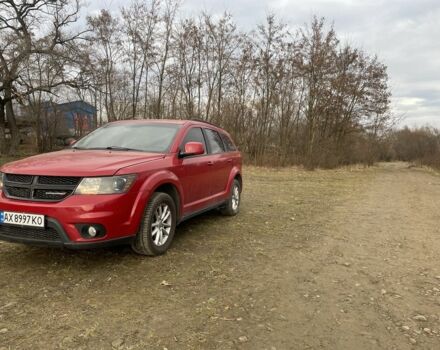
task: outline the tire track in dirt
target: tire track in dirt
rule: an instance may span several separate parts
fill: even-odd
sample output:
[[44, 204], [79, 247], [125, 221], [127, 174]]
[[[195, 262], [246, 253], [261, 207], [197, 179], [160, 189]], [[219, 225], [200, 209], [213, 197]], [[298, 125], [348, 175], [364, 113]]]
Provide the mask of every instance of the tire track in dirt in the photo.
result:
[[285, 270], [293, 271], [291, 278], [284, 279], [279, 286], [280, 309], [285, 321], [276, 326], [281, 328], [267, 339], [267, 344], [272, 344], [279, 349], [440, 349], [440, 229], [440, 177], [425, 170], [410, 169], [404, 164], [387, 164], [375, 169], [369, 180], [359, 184], [354, 192], [354, 196], [327, 213], [320, 221], [319, 231], [322, 238], [308, 245], [302, 259], [293, 258], [288, 261], [284, 260]]

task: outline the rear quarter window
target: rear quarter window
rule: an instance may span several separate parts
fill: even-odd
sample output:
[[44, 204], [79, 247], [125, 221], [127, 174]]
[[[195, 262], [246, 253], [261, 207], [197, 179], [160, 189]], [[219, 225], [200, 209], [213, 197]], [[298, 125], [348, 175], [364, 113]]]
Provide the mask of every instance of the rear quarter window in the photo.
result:
[[204, 129], [204, 130], [206, 137], [207, 142], [209, 146], [210, 152], [212, 154], [216, 154], [221, 153], [225, 151], [222, 139], [217, 131], [210, 129]]
[[230, 152], [237, 151], [237, 148], [230, 137], [227, 135], [223, 133], [220, 134], [224, 145], [225, 149], [226, 152]]

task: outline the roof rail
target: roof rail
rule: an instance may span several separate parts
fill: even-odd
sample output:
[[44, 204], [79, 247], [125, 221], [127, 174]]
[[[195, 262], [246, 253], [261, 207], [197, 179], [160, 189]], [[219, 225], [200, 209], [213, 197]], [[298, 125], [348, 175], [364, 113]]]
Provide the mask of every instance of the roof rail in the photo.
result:
[[209, 122], [205, 120], [198, 118], [191, 118], [190, 121], [202, 122], [203, 123], [214, 126], [220, 128], [221, 128], [221, 127], [211, 122]]

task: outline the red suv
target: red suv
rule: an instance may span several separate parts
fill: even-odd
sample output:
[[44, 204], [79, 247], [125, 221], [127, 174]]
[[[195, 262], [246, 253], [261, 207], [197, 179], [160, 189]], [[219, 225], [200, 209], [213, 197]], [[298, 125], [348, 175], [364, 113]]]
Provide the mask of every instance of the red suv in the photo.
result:
[[147, 255], [156, 255], [164, 253], [172, 242], [177, 224], [193, 216], [218, 207], [224, 215], [236, 215], [239, 209], [242, 186], [241, 164], [242, 159], [229, 134], [220, 128], [204, 122], [169, 120], [115, 121], [97, 129], [77, 142], [69, 149], [35, 156], [7, 164], [0, 168], [0, 239], [15, 242], [61, 246], [72, 248], [88, 248], [112, 244], [130, 243], [135, 252]]

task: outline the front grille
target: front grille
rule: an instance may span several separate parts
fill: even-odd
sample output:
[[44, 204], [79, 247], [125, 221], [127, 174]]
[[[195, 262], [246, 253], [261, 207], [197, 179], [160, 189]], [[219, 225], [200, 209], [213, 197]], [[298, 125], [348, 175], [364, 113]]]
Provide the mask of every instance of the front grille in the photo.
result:
[[32, 175], [28, 175], [10, 174], [6, 174], [6, 181], [19, 183], [26, 184], [31, 184], [33, 180], [33, 176]]
[[1, 235], [13, 238], [34, 239], [34, 240], [56, 242], [61, 242], [62, 240], [58, 232], [52, 227], [48, 227], [43, 229], [37, 228], [30, 228], [15, 226], [0, 225], [0, 235]]
[[71, 195], [75, 190], [82, 178], [78, 177], [39, 176], [12, 174], [6, 174], [4, 185], [5, 195], [9, 198], [38, 201], [60, 201]]
[[38, 182], [39, 184], [52, 185], [70, 185], [75, 186], [79, 184], [80, 178], [76, 177], [65, 177], [45, 176], [39, 176], [38, 178]]
[[7, 191], [9, 195], [13, 197], [24, 198], [30, 198], [30, 192], [31, 192], [30, 188], [25, 188], [9, 186], [6, 186]]

